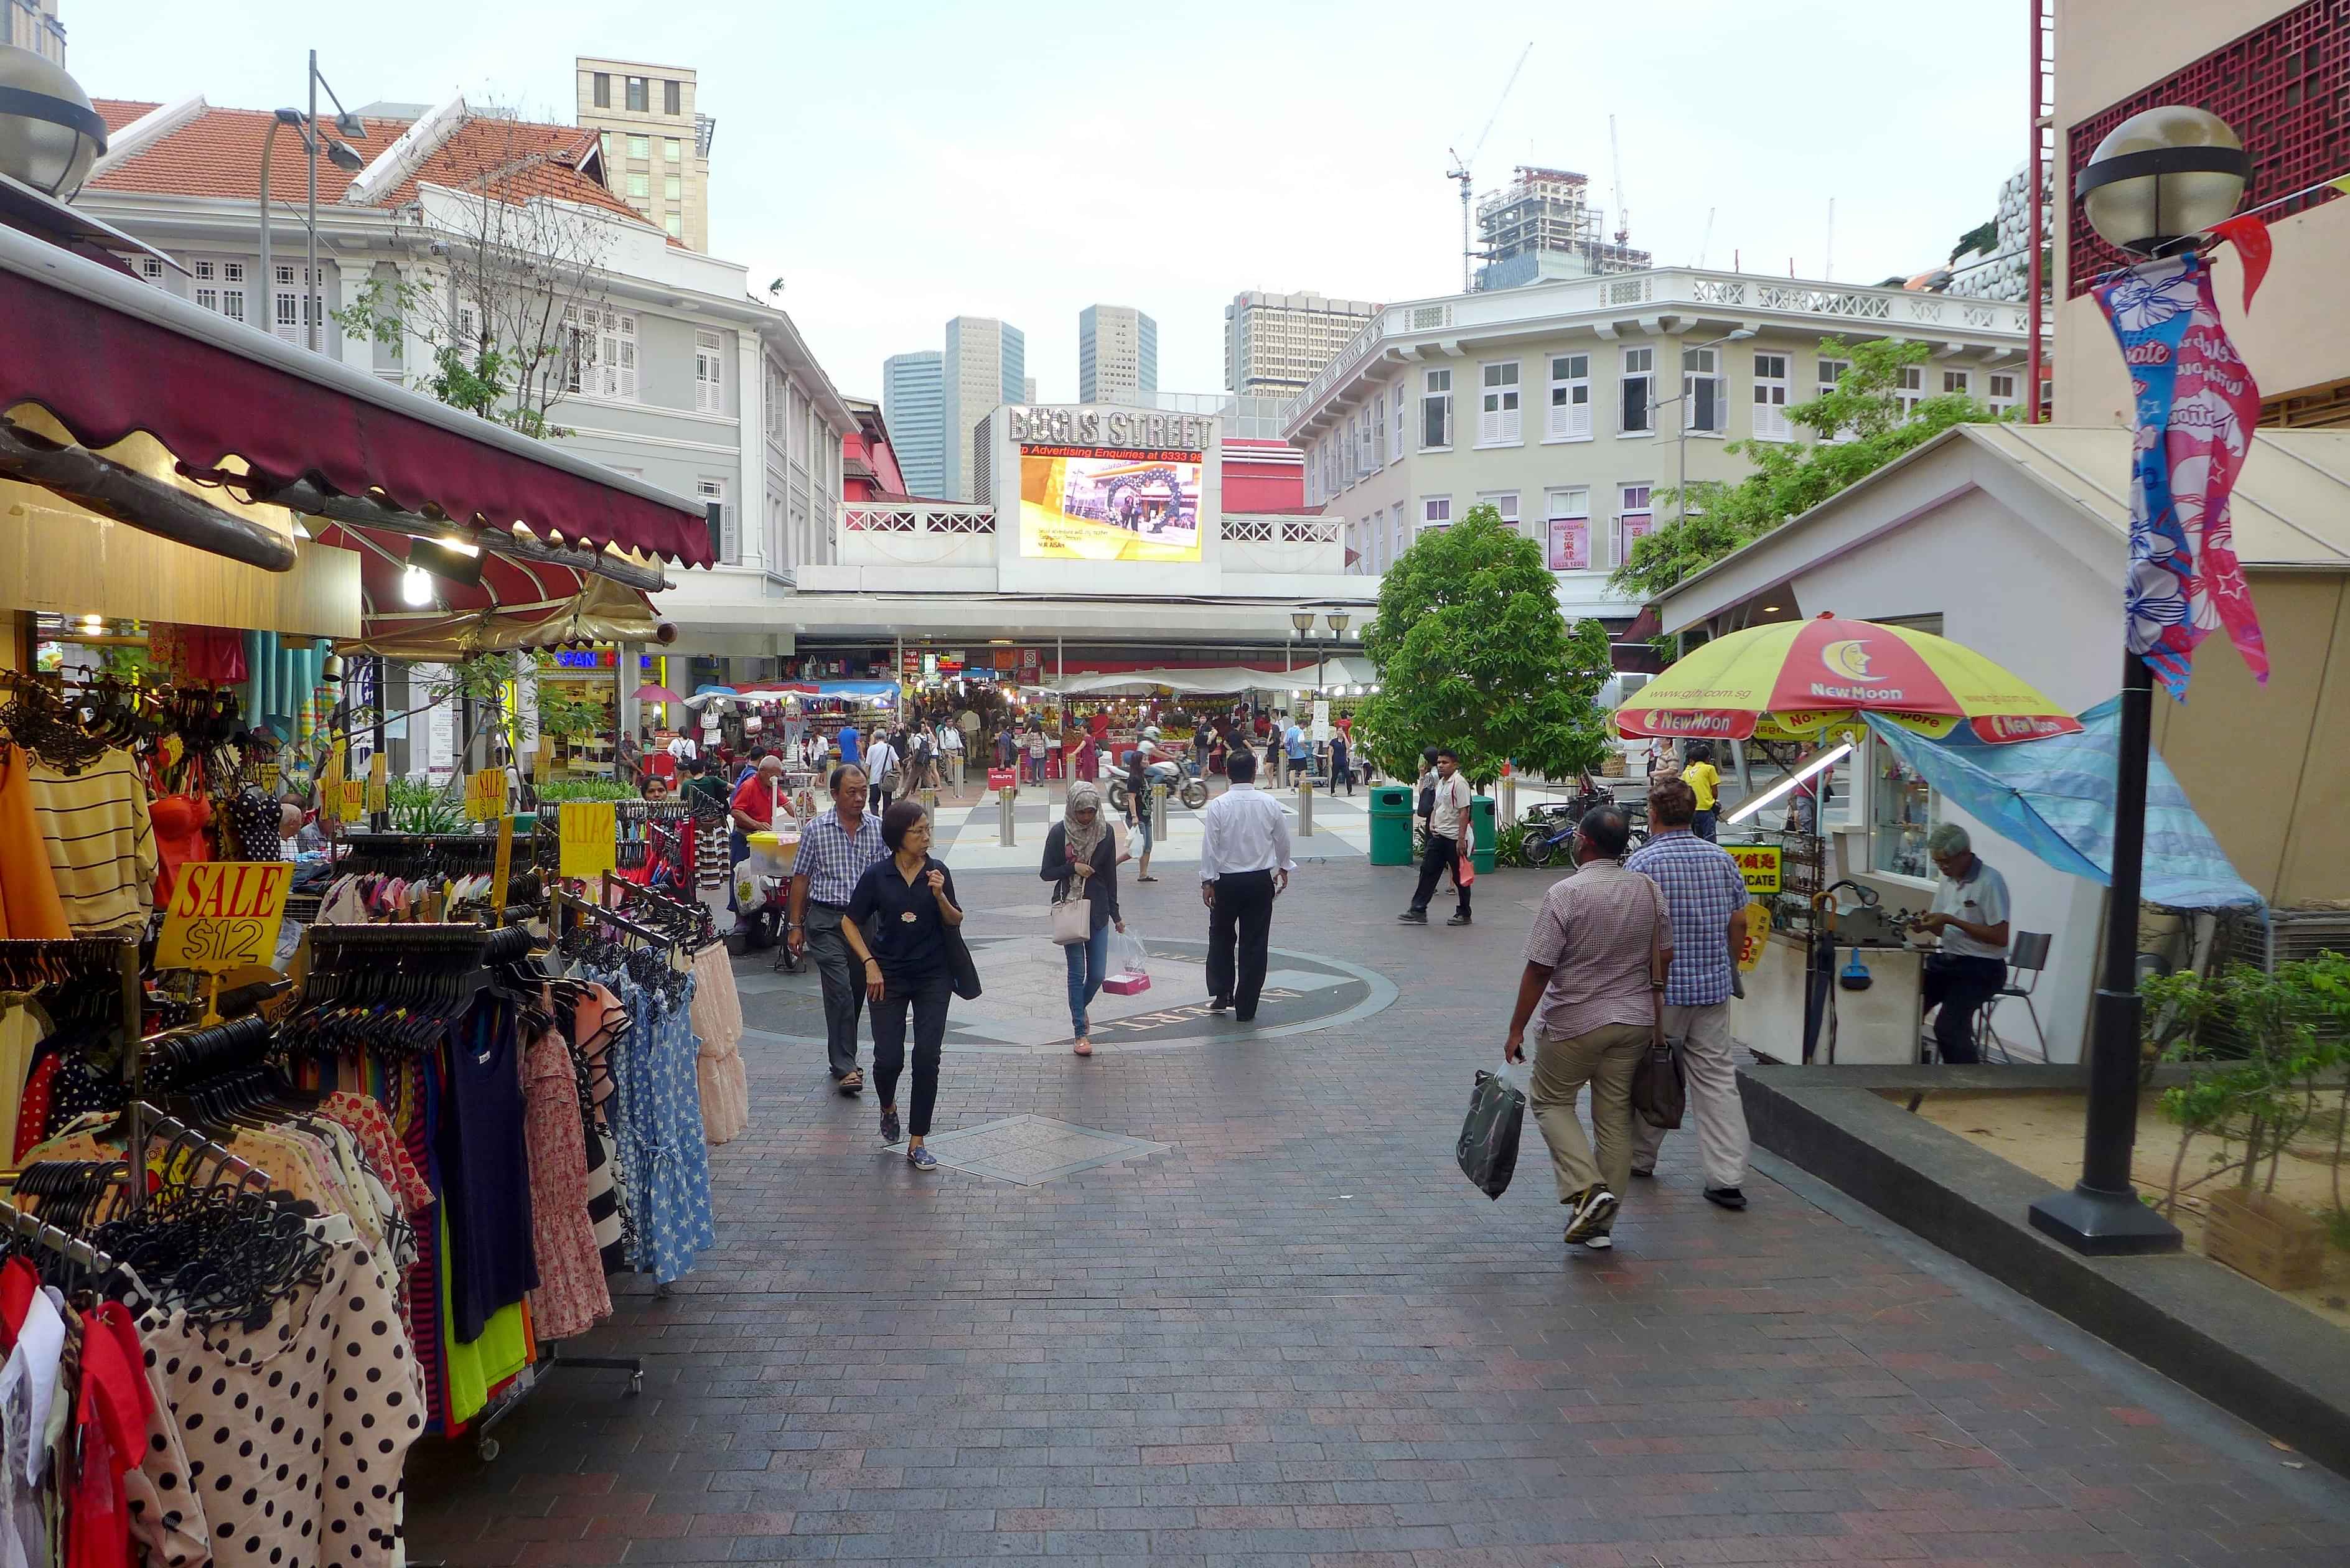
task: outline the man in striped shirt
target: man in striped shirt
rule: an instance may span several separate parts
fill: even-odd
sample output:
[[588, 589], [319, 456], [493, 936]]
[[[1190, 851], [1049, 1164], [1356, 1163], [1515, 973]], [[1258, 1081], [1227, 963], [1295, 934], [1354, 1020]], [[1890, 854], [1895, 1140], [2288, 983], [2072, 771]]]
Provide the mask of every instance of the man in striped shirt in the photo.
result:
[[808, 951], [817, 967], [826, 1014], [828, 1066], [837, 1085], [845, 1096], [860, 1092], [864, 1081], [858, 1061], [857, 1032], [865, 996], [861, 965], [854, 965], [840, 924], [864, 870], [886, 856], [879, 817], [866, 812], [869, 786], [862, 768], [845, 763], [833, 769], [829, 781], [834, 807], [816, 815], [801, 832], [791, 885], [786, 940], [792, 952]]

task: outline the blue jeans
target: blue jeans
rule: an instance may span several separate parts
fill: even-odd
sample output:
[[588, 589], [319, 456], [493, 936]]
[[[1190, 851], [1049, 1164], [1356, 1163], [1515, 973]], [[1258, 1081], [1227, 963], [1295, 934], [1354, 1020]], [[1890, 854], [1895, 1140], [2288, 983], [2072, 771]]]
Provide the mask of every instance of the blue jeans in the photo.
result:
[[1107, 922], [1095, 928], [1087, 942], [1066, 945], [1063, 950], [1066, 957], [1068, 999], [1074, 1035], [1084, 1038], [1088, 1031], [1087, 1009], [1106, 981], [1110, 926]]

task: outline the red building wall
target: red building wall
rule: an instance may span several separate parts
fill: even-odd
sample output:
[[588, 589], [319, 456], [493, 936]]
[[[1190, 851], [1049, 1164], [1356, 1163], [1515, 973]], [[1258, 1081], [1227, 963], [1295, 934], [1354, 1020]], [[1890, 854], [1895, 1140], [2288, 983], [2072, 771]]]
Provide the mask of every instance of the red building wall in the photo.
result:
[[1226, 438], [1222, 447], [1222, 508], [1225, 513], [1249, 513], [1301, 509], [1303, 505], [1303, 452], [1284, 442]]

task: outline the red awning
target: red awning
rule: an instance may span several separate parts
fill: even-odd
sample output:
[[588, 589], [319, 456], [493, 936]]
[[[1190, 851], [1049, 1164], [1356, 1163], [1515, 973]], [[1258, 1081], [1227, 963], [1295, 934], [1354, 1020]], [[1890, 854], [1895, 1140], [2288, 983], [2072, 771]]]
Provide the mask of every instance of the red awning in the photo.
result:
[[685, 566], [708, 566], [712, 559], [706, 520], [692, 503], [233, 321], [24, 233], [0, 227], [0, 410], [29, 401], [47, 409], [86, 449], [106, 449], [135, 431], [148, 431], [189, 469], [213, 470], [233, 455], [272, 482], [308, 481], [345, 496], [375, 496], [406, 511], [437, 514], [462, 524], [504, 529], [516, 524], [545, 541], [632, 550]]
[[649, 599], [642, 592], [562, 565], [522, 561], [487, 552], [477, 557], [481, 574], [478, 585], [426, 574], [431, 598], [421, 606], [408, 602], [404, 587], [413, 541], [400, 532], [324, 521], [315, 524], [317, 542], [357, 552], [361, 561], [362, 630], [360, 644], [382, 651], [414, 649], [418, 657], [446, 657], [512, 648], [550, 648], [575, 641], [666, 640]]

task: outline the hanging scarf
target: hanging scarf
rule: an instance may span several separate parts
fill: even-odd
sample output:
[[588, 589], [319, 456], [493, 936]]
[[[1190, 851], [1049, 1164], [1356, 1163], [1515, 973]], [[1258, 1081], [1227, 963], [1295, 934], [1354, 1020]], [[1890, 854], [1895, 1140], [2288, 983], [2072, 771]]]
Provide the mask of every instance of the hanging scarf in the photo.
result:
[[[1093, 784], [1079, 780], [1070, 784], [1065, 806], [1064, 822], [1066, 846], [1072, 859], [1090, 865], [1095, 852], [1108, 830], [1104, 817], [1100, 793]], [[1080, 824], [1076, 813], [1088, 806], [1093, 809], [1093, 820], [1088, 824]]]

